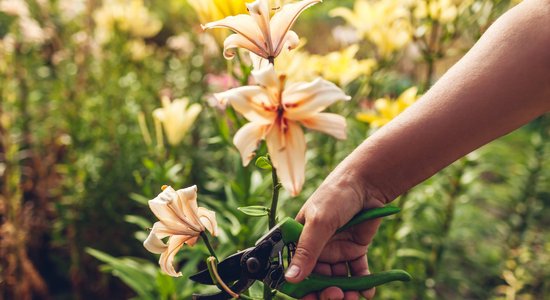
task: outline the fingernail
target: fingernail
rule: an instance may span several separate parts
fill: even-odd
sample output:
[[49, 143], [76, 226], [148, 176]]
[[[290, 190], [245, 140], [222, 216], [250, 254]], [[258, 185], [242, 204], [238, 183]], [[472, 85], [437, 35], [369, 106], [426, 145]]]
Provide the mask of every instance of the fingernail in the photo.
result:
[[293, 265], [291, 265], [287, 271], [286, 270], [285, 276], [289, 278], [293, 278], [297, 277], [300, 272], [300, 270], [299, 266]]

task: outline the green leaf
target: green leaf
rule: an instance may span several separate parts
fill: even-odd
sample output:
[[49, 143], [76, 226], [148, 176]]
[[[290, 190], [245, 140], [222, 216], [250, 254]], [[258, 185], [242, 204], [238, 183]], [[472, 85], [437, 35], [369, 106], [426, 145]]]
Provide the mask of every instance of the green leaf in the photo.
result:
[[138, 226], [142, 229], [144, 230], [151, 227], [151, 221], [141, 216], [133, 215], [126, 215], [125, 217], [124, 215], [124, 220], [129, 223], [134, 224]]
[[105, 272], [109, 272], [120, 279], [139, 295], [143, 298], [154, 299], [156, 287], [154, 283], [157, 271], [155, 266], [151, 263], [142, 259], [126, 257], [117, 258], [98, 250], [90, 248], [86, 248], [86, 252], [97, 259], [107, 264], [103, 266], [100, 269]]
[[407, 248], [403, 249], [398, 249], [396, 255], [396, 256], [401, 258], [405, 257], [412, 258], [417, 258], [423, 260], [428, 260], [429, 258], [429, 256], [425, 253], [416, 249]]
[[261, 157], [258, 157], [255, 163], [256, 166], [261, 169], [266, 170], [272, 170], [272, 166], [271, 163], [268, 158], [264, 156], [259, 156]]
[[142, 204], [146, 206], [148, 205], [149, 198], [139, 194], [135, 193], [131, 193], [129, 196], [129, 198], [137, 202], [138, 203]]
[[244, 207], [238, 207], [237, 209], [245, 214], [249, 216], [255, 217], [259, 217], [268, 215], [269, 211], [270, 210], [266, 207], [262, 206], [248, 206]]

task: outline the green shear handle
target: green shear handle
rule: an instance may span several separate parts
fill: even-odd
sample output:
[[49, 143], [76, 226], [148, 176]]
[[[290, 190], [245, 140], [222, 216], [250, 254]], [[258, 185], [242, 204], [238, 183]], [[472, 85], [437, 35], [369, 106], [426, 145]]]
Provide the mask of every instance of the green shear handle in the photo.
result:
[[[293, 283], [285, 282], [280, 285], [278, 289], [281, 292], [295, 298], [300, 298], [312, 292], [318, 291], [333, 286], [338, 287], [345, 291], [350, 290], [366, 290], [379, 285], [394, 281], [409, 281], [412, 277], [406, 272], [402, 270], [391, 270], [389, 271], [381, 272], [363, 276], [351, 277], [336, 277], [324, 276], [313, 274], [308, 277], [299, 283]], [[385, 206], [385, 207], [370, 209], [361, 212], [352, 218], [353, 219], [336, 231], [339, 232], [364, 221], [382, 217], [397, 213], [401, 210], [394, 206]], [[303, 229], [303, 225], [290, 218], [286, 218], [279, 224], [285, 244], [297, 242]]]
[[369, 275], [354, 277], [336, 277], [324, 276], [313, 274], [301, 282], [296, 284], [285, 282], [280, 285], [278, 289], [281, 292], [289, 296], [296, 298], [301, 298], [310, 293], [322, 290], [329, 287], [335, 286], [345, 291], [353, 290], [356, 291], [365, 290], [393, 281], [407, 281], [411, 280], [411, 276], [406, 272], [402, 270], [390, 270]]

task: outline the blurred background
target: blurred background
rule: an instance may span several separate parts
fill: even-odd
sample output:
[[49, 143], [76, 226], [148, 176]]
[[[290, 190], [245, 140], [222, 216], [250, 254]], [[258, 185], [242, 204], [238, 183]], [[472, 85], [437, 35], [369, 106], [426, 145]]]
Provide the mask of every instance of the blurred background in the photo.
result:
[[[199, 24], [246, 12], [243, 0], [0, 0], [0, 299], [190, 299], [191, 293], [205, 290], [186, 279], [203, 266], [208, 252], [202, 243], [182, 249], [176, 258], [184, 277], [172, 278], [159, 272], [157, 257], [141, 246], [155, 218], [146, 204], [166, 183], [177, 189], [197, 184], [200, 205], [216, 211], [222, 234], [213, 243], [220, 257], [249, 246], [267, 230], [267, 218], [244, 215], [236, 207], [265, 204], [270, 198], [270, 174], [252, 165], [243, 168], [231, 138], [245, 120], [230, 109], [224, 110], [212, 101], [212, 94], [249, 82], [250, 62], [244, 50], [232, 61], [224, 60], [220, 46], [228, 32], [216, 29], [204, 34]], [[369, 253], [371, 271], [402, 268], [415, 277], [411, 283], [394, 283], [377, 289], [378, 299], [542, 299], [550, 298], [550, 230], [550, 200], [549, 117], [543, 116], [530, 124], [466, 156], [393, 202], [404, 211], [384, 221]], [[307, 133], [308, 146], [305, 187], [296, 199], [282, 191], [279, 216], [293, 216], [332, 168], [366, 138], [414, 102], [473, 45], [494, 20], [520, 1], [488, 0], [326, 0], [303, 13], [293, 28], [302, 38], [302, 46], [275, 62], [278, 69], [287, 73], [290, 81], [311, 80], [319, 75], [341, 86], [353, 99], [329, 109], [347, 117], [349, 138], [342, 142], [312, 131]], [[261, 295], [261, 287], [254, 286], [250, 295]], [[290, 1], [273, 1], [276, 8]]]

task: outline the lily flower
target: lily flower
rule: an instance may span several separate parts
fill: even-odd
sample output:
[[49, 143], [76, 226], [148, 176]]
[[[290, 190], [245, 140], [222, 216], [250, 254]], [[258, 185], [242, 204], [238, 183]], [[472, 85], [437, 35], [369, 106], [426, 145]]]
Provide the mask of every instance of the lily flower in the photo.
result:
[[306, 144], [304, 134], [300, 124], [308, 128], [326, 133], [340, 139], [346, 139], [346, 122], [344, 117], [336, 114], [322, 112], [326, 107], [339, 100], [350, 100], [351, 98], [331, 82], [319, 78], [311, 82], [303, 82], [286, 84], [285, 75], [277, 76], [273, 66], [271, 64], [260, 70], [253, 70], [252, 74], [258, 84], [257, 86], [243, 86], [214, 95], [220, 102], [228, 104], [250, 121], [241, 128], [235, 135], [233, 141], [241, 154], [243, 165], [247, 166], [254, 156], [254, 152], [261, 140], [265, 139], [270, 157], [283, 186], [295, 197], [300, 192], [304, 183]]
[[357, 119], [360, 121], [368, 123], [374, 128], [379, 128], [385, 125], [404, 111], [421, 97], [417, 93], [418, 91], [416, 87], [411, 87], [406, 90], [396, 99], [392, 99], [388, 97], [377, 99], [374, 103], [373, 108], [365, 112], [361, 112], [356, 115]]
[[[163, 191], [155, 198], [148, 202], [150, 208], [159, 220], [155, 223], [148, 237], [144, 242], [144, 247], [149, 251], [156, 254], [161, 254], [159, 262], [162, 271], [171, 276], [178, 277], [182, 275], [181, 272], [175, 272], [173, 265], [173, 261], [176, 254], [184, 244], [191, 246], [195, 244], [200, 234], [207, 229], [213, 236], [217, 236], [217, 222], [215, 217], [215, 213], [204, 208], [197, 206], [197, 187], [193, 186], [175, 191], [171, 186], [163, 186]], [[166, 245], [162, 239], [168, 237]]]
[[155, 109], [153, 112], [153, 116], [162, 123], [167, 137], [168, 143], [172, 145], [176, 145], [180, 143], [196, 119], [202, 108], [200, 104], [193, 104], [188, 107], [189, 100], [185, 98], [173, 100], [171, 103], [168, 97], [162, 97], [162, 108]]
[[300, 14], [307, 8], [317, 3], [322, 2], [322, 0], [304, 0], [294, 3], [286, 4], [278, 11], [271, 16], [271, 12], [274, 8], [270, 5], [269, 0], [257, 0], [246, 5], [250, 15], [242, 14], [229, 17], [202, 25], [203, 29], [220, 28], [228, 28], [236, 33], [227, 37], [224, 42], [224, 58], [231, 59], [235, 54], [230, 49], [241, 47], [246, 49], [272, 62], [274, 58], [278, 56], [284, 46], [293, 49], [299, 45], [299, 39], [296, 33], [290, 29]]

